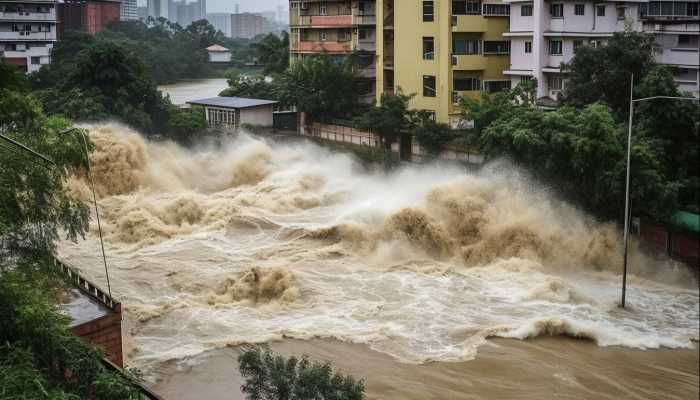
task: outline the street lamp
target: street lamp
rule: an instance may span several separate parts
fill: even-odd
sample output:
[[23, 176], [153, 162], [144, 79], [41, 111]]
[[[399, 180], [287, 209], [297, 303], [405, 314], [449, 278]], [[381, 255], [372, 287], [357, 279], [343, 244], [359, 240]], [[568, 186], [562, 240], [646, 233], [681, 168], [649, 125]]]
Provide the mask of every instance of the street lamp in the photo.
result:
[[87, 174], [88, 182], [92, 191], [93, 203], [95, 211], [102, 253], [108, 291], [110, 298], [111, 296], [111, 289], [104, 247], [102, 231], [94, 186], [91, 176], [91, 165], [90, 161], [86, 135], [83, 129], [73, 127], [67, 130], [61, 132], [61, 134], [68, 134], [74, 132], [79, 132], [83, 142], [85, 155], [87, 163]]
[[688, 100], [693, 101], [700, 101], [700, 99], [693, 97], [658, 96], [635, 99], [633, 97], [634, 74], [631, 75], [630, 91], [629, 114], [626, 173], [625, 206], [624, 233], [623, 275], [622, 288], [621, 307], [625, 309], [628, 254], [629, 228], [629, 217], [630, 219], [629, 206], [630, 178], [631, 149], [632, 131], [634, 108], [634, 103], [658, 99]]

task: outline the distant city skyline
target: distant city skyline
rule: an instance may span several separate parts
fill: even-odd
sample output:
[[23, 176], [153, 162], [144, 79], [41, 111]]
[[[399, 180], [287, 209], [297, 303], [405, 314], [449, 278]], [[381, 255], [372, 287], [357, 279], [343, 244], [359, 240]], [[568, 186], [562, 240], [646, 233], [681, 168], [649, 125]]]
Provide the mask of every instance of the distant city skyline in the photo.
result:
[[[276, 11], [277, 6], [281, 5], [288, 9], [289, 4], [289, 0], [208, 0], [207, 5], [207, 13], [226, 12], [234, 13], [235, 4], [239, 4], [240, 12], [253, 12]], [[138, 5], [144, 7], [146, 6], [146, 0], [138, 0]]]

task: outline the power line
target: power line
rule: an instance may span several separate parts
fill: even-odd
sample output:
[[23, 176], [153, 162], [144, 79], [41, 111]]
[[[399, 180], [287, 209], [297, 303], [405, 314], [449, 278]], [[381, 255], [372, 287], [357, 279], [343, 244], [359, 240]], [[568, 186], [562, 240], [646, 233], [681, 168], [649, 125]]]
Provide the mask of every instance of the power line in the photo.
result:
[[37, 157], [42, 159], [47, 162], [52, 163], [50, 164], [57, 165], [52, 160], [45, 156], [20, 143], [11, 138], [8, 137], [2, 134], [0, 134], [0, 138], [1, 138], [15, 146], [20, 148], [33, 154]]
[[48, 170], [53, 170], [53, 168], [49, 166], [44, 163], [39, 162], [27, 154], [21, 152], [12, 147], [11, 147], [6, 144], [0, 144], [0, 148], [1, 148], [8, 151], [13, 153], [23, 158], [23, 159]]

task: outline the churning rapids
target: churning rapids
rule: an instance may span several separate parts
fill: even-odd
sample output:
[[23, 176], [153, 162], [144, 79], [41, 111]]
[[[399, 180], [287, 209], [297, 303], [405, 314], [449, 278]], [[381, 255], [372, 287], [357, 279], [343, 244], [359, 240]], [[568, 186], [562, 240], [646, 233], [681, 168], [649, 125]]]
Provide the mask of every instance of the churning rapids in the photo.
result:
[[[650, 260], [633, 251], [628, 310], [618, 309], [621, 261], [620, 234], [615, 226], [600, 224], [545, 191], [532, 189], [534, 184], [504, 164], [489, 165], [476, 173], [440, 165], [407, 167], [391, 174], [369, 173], [350, 157], [305, 142], [277, 143], [242, 135], [227, 143], [188, 150], [171, 143], [149, 143], [123, 126], [109, 124], [89, 127], [96, 149], [91, 158], [102, 218], [113, 292], [122, 300], [128, 315], [132, 340], [128, 356], [133, 365], [146, 369], [154, 363], [196, 355], [213, 348], [242, 343], [260, 343], [282, 338], [330, 338], [359, 343], [408, 363], [469, 360], [489, 336], [523, 339], [544, 335], [565, 335], [594, 341], [601, 346], [617, 345], [643, 349], [690, 347], [698, 337], [699, 298], [696, 281], [692, 285], [672, 263]], [[86, 242], [60, 244], [59, 255], [98, 283], [105, 284], [95, 225]], [[68, 182], [70, 191], [89, 200], [89, 190], [78, 176]], [[665, 277], [681, 277], [660, 282], [653, 272], [662, 270]]]

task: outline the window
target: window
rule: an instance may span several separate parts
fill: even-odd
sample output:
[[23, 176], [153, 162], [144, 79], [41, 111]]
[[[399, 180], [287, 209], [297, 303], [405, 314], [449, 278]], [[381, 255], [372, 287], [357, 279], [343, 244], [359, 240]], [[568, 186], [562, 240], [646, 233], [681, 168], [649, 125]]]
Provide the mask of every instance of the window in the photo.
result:
[[477, 39], [465, 39], [453, 38], [453, 54], [458, 55], [470, 55], [481, 54], [481, 41]]
[[551, 4], [550, 7], [550, 13], [551, 17], [556, 18], [563, 18], [563, 4]]
[[483, 54], [510, 54], [510, 41], [483, 41]]
[[606, 6], [604, 5], [600, 5], [596, 6], [596, 15], [599, 17], [604, 17], [606, 14]]
[[525, 41], [524, 46], [525, 44], [525, 53], [532, 53], [532, 42], [530, 41]]
[[563, 81], [561, 77], [559, 76], [550, 76], [548, 80], [550, 90], [562, 90], [563, 86]]
[[358, 32], [358, 39], [360, 40], [364, 40], [368, 38], [367, 31], [368, 30], [363, 29], [359, 29]]
[[430, 22], [434, 21], [434, 1], [423, 1], [423, 21], [426, 22]]
[[573, 40], [573, 50], [576, 51], [576, 49], [582, 45], [583, 45], [583, 41], [578, 39], [574, 39], [576, 40]]
[[481, 15], [481, 2], [473, 0], [454, 0], [452, 4], [452, 15]]
[[624, 7], [618, 7], [617, 10], [617, 16], [618, 20], [624, 20], [625, 18], [625, 12], [626, 8]]
[[426, 60], [434, 60], [434, 38], [432, 37], [423, 37], [423, 59]]
[[40, 57], [33, 56], [32, 58], [31, 56], [31, 64], [35, 65], [39, 65], [40, 63]]
[[533, 14], [533, 6], [531, 5], [522, 5], [521, 8], [521, 16], [532, 16]]
[[423, 96], [426, 97], [436, 97], [436, 80], [435, 76], [430, 76], [427, 75], [423, 76]]
[[325, 16], [326, 14], [327, 16], [327, 6], [325, 2], [321, 2], [319, 5], [319, 15]]
[[339, 42], [348, 41], [350, 36], [348, 32], [344, 30], [338, 30], [338, 40]]
[[692, 3], [688, 2], [690, 3], [687, 3], [687, 16], [699, 16], [699, 8], [700, 3], [696, 2]]
[[454, 78], [453, 82], [453, 86], [455, 91], [481, 91], [481, 80], [477, 77], [461, 77], [459, 78]]
[[327, 41], [327, 33], [325, 31], [321, 31], [320, 34], [320, 40], [323, 41]]
[[580, 16], [586, 15], [585, 14], [585, 5], [583, 4], [575, 4], [574, 14]]
[[505, 16], [510, 15], [510, 4], [483, 4], [483, 15]]
[[504, 80], [502, 81], [484, 81], [483, 85], [486, 92], [492, 93], [511, 89], [511, 80]]
[[562, 55], [562, 41], [560, 40], [550, 40], [549, 43], [549, 54], [552, 55]]

